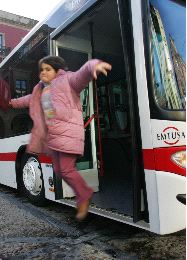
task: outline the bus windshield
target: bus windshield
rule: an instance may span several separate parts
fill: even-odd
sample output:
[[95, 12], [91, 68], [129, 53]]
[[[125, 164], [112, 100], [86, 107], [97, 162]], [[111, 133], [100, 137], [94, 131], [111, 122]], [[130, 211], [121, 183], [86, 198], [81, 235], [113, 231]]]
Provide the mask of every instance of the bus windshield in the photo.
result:
[[161, 108], [169, 110], [182, 110], [186, 108], [186, 61], [186, 10], [185, 1], [180, 0], [176, 1], [172, 0], [150, 0], [151, 24], [152, 62], [153, 66], [154, 80], [154, 95], [157, 103]]

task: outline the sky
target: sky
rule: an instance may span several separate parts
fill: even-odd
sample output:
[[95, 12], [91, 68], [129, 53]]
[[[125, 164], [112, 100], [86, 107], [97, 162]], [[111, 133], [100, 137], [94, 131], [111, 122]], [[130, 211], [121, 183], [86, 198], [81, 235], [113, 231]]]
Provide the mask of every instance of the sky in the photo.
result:
[[0, 10], [6, 11], [12, 13], [30, 18], [40, 21], [44, 19], [51, 11], [51, 10], [63, 0], [17, 0], [0, 0]]

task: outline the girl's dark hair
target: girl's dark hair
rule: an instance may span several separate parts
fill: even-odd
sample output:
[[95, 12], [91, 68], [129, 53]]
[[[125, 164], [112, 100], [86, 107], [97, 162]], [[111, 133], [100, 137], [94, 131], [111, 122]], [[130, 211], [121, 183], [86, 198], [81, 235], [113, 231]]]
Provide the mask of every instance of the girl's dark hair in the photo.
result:
[[39, 73], [41, 70], [41, 65], [44, 63], [50, 65], [56, 72], [60, 69], [66, 70], [68, 69], [66, 63], [64, 59], [58, 56], [47, 56], [39, 60], [38, 64], [39, 66]]

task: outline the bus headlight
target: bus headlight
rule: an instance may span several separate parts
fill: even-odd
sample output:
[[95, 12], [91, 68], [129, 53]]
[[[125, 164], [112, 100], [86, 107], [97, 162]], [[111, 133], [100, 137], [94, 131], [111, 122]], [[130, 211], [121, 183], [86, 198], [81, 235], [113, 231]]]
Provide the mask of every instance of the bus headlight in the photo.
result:
[[174, 154], [171, 156], [171, 160], [176, 164], [181, 167], [186, 168], [186, 151], [181, 151], [179, 152], [178, 152]]

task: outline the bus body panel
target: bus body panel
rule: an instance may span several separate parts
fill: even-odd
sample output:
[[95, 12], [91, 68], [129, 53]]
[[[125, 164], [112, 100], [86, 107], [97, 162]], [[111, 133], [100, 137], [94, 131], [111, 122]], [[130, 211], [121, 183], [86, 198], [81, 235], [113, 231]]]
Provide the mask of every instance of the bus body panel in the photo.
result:
[[149, 217], [150, 229], [154, 232], [159, 234], [160, 227], [159, 214], [159, 208], [157, 194], [156, 178], [155, 171], [153, 170], [145, 170], [146, 188], [148, 204]]
[[[43, 173], [43, 178], [45, 189], [45, 198], [51, 200], [51, 201], [55, 201], [55, 193], [53, 179], [53, 168], [51, 162], [50, 164], [46, 163], [41, 163], [42, 171], [44, 174]], [[50, 180], [52, 180], [52, 182], [50, 185]]]
[[140, 121], [141, 132], [142, 144], [142, 148], [144, 149], [153, 148], [151, 130], [150, 117], [149, 100], [147, 86], [146, 71], [145, 67], [144, 46], [143, 39], [142, 20], [141, 5], [141, 1], [139, 0], [133, 0], [132, 2], [131, 0], [132, 16], [133, 29], [134, 43], [135, 61], [136, 67], [136, 74], [137, 88], [138, 102]]
[[150, 230], [154, 232], [162, 235], [178, 231], [184, 229], [186, 225], [186, 217], [185, 212], [187, 207], [177, 200], [176, 196], [179, 194], [185, 194], [186, 192], [185, 181], [185, 177], [176, 174], [172, 174], [167, 172], [160, 172], [156, 171], [146, 170], [146, 183], [148, 199], [149, 214], [150, 222]]
[[146, 170], [146, 185], [148, 197], [148, 202], [150, 225], [150, 231], [160, 234], [167, 234], [175, 232], [184, 229], [186, 225], [186, 216], [185, 214], [186, 206], [177, 200], [176, 196], [179, 194], [185, 194], [186, 192], [185, 181], [185, 177], [178, 175], [160, 171]]
[[[185, 178], [182, 176], [166, 172], [157, 172], [155, 167], [154, 148], [177, 146], [185, 146], [185, 122], [175, 121], [156, 120], [150, 118], [150, 113], [148, 91], [145, 63], [145, 59], [143, 35], [142, 26], [141, 1], [137, 0], [131, 1], [134, 42], [135, 59], [136, 67], [136, 75], [138, 99], [142, 142], [142, 146], [144, 157], [144, 162], [146, 185], [149, 216], [150, 226], [150, 230], [159, 234], [165, 234], [174, 232], [185, 228], [185, 206], [178, 202], [175, 196], [180, 193], [186, 193], [185, 188]], [[179, 214], [175, 219], [175, 213], [178, 209]], [[170, 197], [172, 198], [169, 205], [167, 201]], [[145, 160], [145, 153], [148, 158]], [[176, 186], [176, 189], [172, 189]]]
[[29, 135], [21, 135], [23, 136], [9, 137], [11, 138], [0, 139], [0, 183], [15, 188], [17, 188], [16, 176], [15, 165], [16, 158], [16, 154], [20, 147], [20, 144], [23, 145], [27, 144], [29, 139]]
[[186, 205], [183, 204], [177, 200], [176, 196], [179, 194], [186, 194], [185, 178], [186, 177], [175, 174], [173, 174], [165, 172], [156, 172], [157, 185], [158, 197], [159, 208], [160, 224], [160, 234], [165, 234], [178, 231], [184, 229], [186, 226]]
[[0, 165], [0, 183], [7, 186], [14, 188], [17, 188], [16, 176], [15, 171], [15, 162], [11, 162], [7, 161], [9, 162], [1, 162]]

